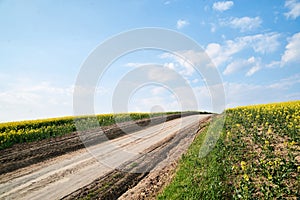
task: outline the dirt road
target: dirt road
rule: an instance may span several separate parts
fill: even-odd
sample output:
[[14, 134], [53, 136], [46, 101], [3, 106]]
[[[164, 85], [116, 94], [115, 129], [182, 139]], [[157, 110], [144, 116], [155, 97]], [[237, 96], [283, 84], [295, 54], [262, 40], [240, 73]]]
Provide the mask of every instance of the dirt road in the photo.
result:
[[[201, 119], [208, 117], [210, 115], [194, 115], [176, 119], [160, 124], [124, 136], [83, 149], [50, 159], [44, 162], [38, 163], [15, 171], [0, 175], [0, 199], [60, 199], [77, 190], [91, 183], [96, 179], [110, 172], [125, 163], [131, 162], [136, 158], [150, 151], [151, 147], [172, 136], [180, 131], [199, 123]], [[136, 172], [142, 173], [141, 170]]]

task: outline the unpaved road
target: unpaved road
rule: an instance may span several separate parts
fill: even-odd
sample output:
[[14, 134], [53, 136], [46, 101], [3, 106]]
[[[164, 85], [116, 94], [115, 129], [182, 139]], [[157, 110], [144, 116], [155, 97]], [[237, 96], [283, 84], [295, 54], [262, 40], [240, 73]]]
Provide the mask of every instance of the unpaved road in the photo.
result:
[[194, 115], [176, 119], [160, 124], [123, 136], [119, 138], [98, 144], [85, 149], [80, 150], [56, 157], [52, 159], [23, 168], [15, 171], [0, 175], [0, 199], [60, 199], [77, 190], [91, 183], [96, 179], [111, 171], [124, 163], [132, 160], [139, 155], [144, 153], [154, 145], [173, 135], [179, 131], [199, 123], [201, 119], [208, 117], [210, 115]]

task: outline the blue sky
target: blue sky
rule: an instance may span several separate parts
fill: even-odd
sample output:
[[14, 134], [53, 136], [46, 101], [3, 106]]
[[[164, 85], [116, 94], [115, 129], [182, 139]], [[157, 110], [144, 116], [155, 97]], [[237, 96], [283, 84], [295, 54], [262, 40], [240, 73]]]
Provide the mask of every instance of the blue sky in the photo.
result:
[[[205, 51], [217, 68], [223, 81], [226, 97], [226, 107], [262, 103], [295, 100], [300, 100], [300, 0], [278, 0], [250, 1], [246, 0], [232, 1], [223, 1], [201, 0], [197, 1], [181, 0], [164, 0], [156, 1], [144, 0], [112, 1], [52, 1], [48, 0], [40, 1], [28, 1], [0, 0], [0, 76], [1, 80], [0, 89], [0, 122], [61, 116], [73, 115], [73, 88], [82, 64], [92, 51], [102, 42], [116, 34], [133, 29], [147, 27], [159, 27], [174, 30], [184, 34], [196, 41]], [[141, 50], [121, 57], [113, 63], [99, 82], [95, 97], [95, 113], [108, 113], [113, 112], [111, 105], [114, 89], [121, 78], [133, 69], [144, 63], [159, 63], [165, 67], [176, 71], [184, 77], [194, 90], [200, 109], [205, 110], [211, 110], [211, 101], [209, 93], [201, 76], [194, 74], [192, 69], [173, 56], [166, 56], [165, 52], [157, 50]], [[164, 88], [157, 85], [148, 85], [136, 91], [128, 102], [128, 111], [175, 110], [180, 109], [180, 104], [172, 93]]]

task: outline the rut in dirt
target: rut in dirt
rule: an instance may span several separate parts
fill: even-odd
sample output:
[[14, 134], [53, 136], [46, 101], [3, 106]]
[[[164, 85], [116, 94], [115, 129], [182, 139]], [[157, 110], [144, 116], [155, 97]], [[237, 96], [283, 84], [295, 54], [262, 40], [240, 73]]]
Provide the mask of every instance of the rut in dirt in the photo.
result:
[[[77, 131], [70, 134], [66, 135], [34, 142], [21, 144], [17, 144], [12, 147], [0, 151], [0, 162], [1, 166], [0, 171], [0, 175], [34, 164], [74, 151], [106, 141], [107, 139], [111, 140], [143, 129], [147, 127], [162, 123], [168, 121], [182, 117], [191, 115], [200, 114], [197, 112], [192, 112], [188, 113], [178, 114], [169, 115], [165, 117], [156, 117], [149, 119], [138, 120], [133, 122], [127, 122], [117, 125], [116, 124], [109, 126], [102, 127], [97, 129], [89, 130], [79, 134], [85, 134], [89, 136], [89, 140], [83, 144]], [[103, 138], [98, 136], [99, 131], [104, 132]]]
[[[131, 161], [125, 163], [117, 169], [114, 170], [98, 179], [94, 181], [90, 184], [62, 198], [63, 200], [80, 199], [84, 199], [88, 197], [90, 199], [99, 199], [110, 200], [117, 199], [123, 194], [127, 191], [135, 186], [153, 170], [160, 170], [156, 169], [157, 165], [167, 158], [170, 154], [170, 152], [176, 150], [177, 147], [188, 141], [191, 143], [196, 135], [203, 126], [204, 122], [211, 118], [209, 117], [202, 120], [199, 124], [195, 124], [183, 130], [180, 130], [172, 135], [171, 137], [167, 138], [163, 141], [153, 146], [143, 155]], [[187, 148], [190, 145], [185, 144]], [[145, 172], [143, 173], [135, 173], [137, 172]], [[134, 163], [134, 166], [131, 164]]]

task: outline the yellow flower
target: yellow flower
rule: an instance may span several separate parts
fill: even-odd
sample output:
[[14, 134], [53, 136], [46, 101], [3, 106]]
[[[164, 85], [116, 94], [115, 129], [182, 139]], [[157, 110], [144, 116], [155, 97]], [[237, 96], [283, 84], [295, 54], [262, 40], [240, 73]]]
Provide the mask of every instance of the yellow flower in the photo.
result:
[[281, 159], [280, 158], [276, 158], [274, 162], [274, 163], [275, 166], [279, 166], [281, 161]]
[[273, 162], [272, 161], [268, 161], [267, 165], [268, 164], [270, 166], [274, 165], [273, 164]]
[[265, 145], [269, 146], [267, 145], [269, 145], [269, 141], [267, 140], [265, 140]]
[[230, 137], [231, 134], [228, 130], [227, 135], [227, 137]]
[[289, 143], [290, 146], [294, 146], [296, 143], [297, 142], [293, 141]]
[[246, 162], [242, 161], [241, 162], [240, 164], [243, 171], [246, 169]]
[[249, 181], [249, 176], [246, 174], [244, 174], [243, 178], [245, 179], [243, 180]]
[[269, 173], [268, 178], [268, 180], [272, 180], [272, 177]]

